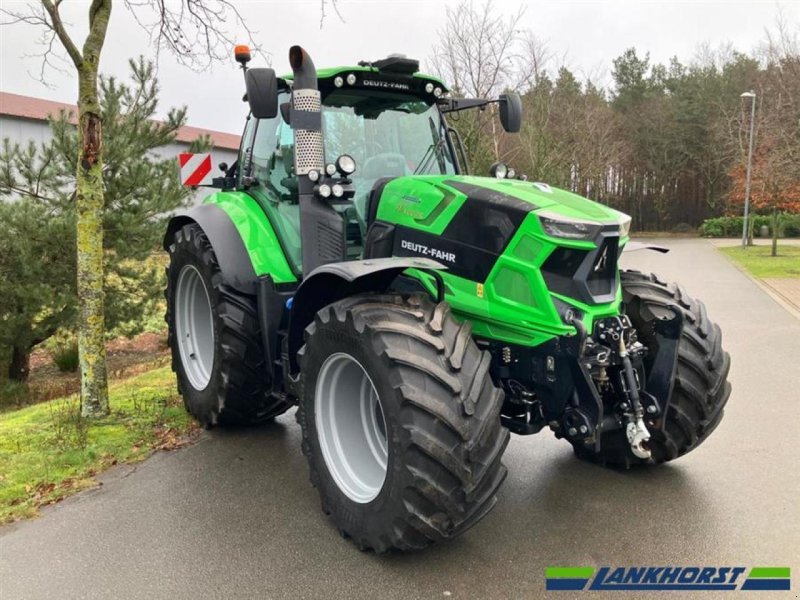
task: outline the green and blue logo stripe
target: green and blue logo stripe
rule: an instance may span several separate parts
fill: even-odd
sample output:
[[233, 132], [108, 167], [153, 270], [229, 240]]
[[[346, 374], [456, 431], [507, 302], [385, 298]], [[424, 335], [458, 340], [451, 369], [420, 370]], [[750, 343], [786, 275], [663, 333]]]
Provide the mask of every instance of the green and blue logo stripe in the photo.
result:
[[790, 590], [790, 567], [754, 567], [751, 570], [741, 588], [743, 590], [773, 590], [786, 591]]
[[741, 566], [734, 567], [702, 566], [671, 566], [587, 567], [546, 567], [546, 591], [629, 591], [660, 590], [665, 591], [692, 590], [787, 591], [791, 589], [791, 571], [789, 567], [752, 567], [743, 581], [741, 580], [748, 568]]
[[595, 569], [591, 567], [546, 567], [546, 589], [549, 591], [578, 591], [583, 590], [591, 577], [593, 576]]

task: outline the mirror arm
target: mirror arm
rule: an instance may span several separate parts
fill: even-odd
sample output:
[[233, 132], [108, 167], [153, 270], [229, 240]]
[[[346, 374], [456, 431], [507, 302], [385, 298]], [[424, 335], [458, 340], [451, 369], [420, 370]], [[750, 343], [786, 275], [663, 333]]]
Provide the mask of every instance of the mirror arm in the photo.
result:
[[497, 99], [463, 98], [465, 99], [449, 99], [440, 104], [442, 113], [456, 112], [469, 109], [483, 107], [493, 103], [497, 103], [501, 100]]

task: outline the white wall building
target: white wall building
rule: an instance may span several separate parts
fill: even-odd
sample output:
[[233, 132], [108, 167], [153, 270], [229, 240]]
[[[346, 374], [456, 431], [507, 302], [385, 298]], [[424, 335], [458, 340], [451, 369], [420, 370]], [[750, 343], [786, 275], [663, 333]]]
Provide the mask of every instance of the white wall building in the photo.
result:
[[[77, 116], [77, 107], [73, 105], [4, 92], [0, 92], [0, 140], [7, 137], [13, 142], [23, 145], [28, 144], [31, 140], [38, 144], [48, 141], [53, 136], [48, 121], [49, 116], [57, 116], [62, 109]], [[178, 169], [177, 154], [188, 151], [190, 143], [203, 135], [207, 135], [211, 138], [213, 145], [211, 152], [214, 165], [212, 172], [213, 176], [221, 176], [222, 172], [217, 169], [217, 165], [222, 162], [232, 165], [237, 157], [240, 135], [188, 126], [184, 126], [178, 132], [175, 143], [159, 148], [155, 152], [158, 156], [175, 159], [176, 173]], [[214, 190], [207, 188], [199, 188], [196, 193], [196, 203]]]

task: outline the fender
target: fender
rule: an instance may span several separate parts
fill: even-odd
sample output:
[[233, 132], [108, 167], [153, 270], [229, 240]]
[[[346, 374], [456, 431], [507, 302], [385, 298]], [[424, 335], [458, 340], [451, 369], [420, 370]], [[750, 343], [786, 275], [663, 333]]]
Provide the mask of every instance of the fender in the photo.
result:
[[257, 293], [259, 276], [269, 275], [275, 283], [295, 283], [297, 279], [288, 262], [268, 217], [253, 198], [243, 192], [223, 192], [212, 195], [205, 203], [187, 210], [179, 211], [170, 219], [162, 246], [167, 250], [176, 231], [188, 223], [197, 223], [207, 236], [215, 252], [226, 283], [240, 292], [253, 295]]
[[305, 329], [313, 320], [314, 316], [321, 308], [346, 297], [371, 291], [384, 292], [398, 276], [407, 269], [419, 269], [433, 274], [448, 267], [431, 259], [407, 257], [386, 258], [330, 263], [317, 267], [305, 278], [292, 299], [287, 340], [290, 373], [295, 374], [299, 369], [296, 358], [296, 354], [303, 344], [303, 334]]
[[180, 211], [170, 219], [163, 243], [164, 249], [167, 251], [176, 231], [187, 224], [192, 223], [198, 224], [209, 240], [218, 260], [225, 281], [238, 291], [248, 294], [255, 294], [257, 290], [257, 277], [243, 242], [235, 226], [224, 210], [214, 204], [204, 204], [185, 211]]

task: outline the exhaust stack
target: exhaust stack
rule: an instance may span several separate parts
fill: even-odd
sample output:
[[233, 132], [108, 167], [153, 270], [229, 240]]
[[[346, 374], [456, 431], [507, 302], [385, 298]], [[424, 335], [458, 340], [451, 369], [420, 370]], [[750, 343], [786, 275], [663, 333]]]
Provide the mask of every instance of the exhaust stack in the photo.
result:
[[320, 96], [317, 85], [316, 69], [309, 55], [299, 46], [291, 46], [289, 53], [289, 58], [294, 76], [292, 100], [291, 122], [294, 130], [295, 144], [295, 171], [298, 176], [305, 175], [313, 169], [322, 172], [324, 165]]
[[315, 66], [307, 52], [296, 44], [289, 49], [289, 61], [294, 74], [291, 98], [290, 120], [294, 133], [294, 162], [298, 185], [302, 247], [302, 264], [304, 276], [322, 264], [345, 261], [345, 225], [342, 216], [324, 199], [315, 194], [316, 183], [307, 176], [310, 171], [324, 174], [324, 151], [322, 131], [321, 102]]

